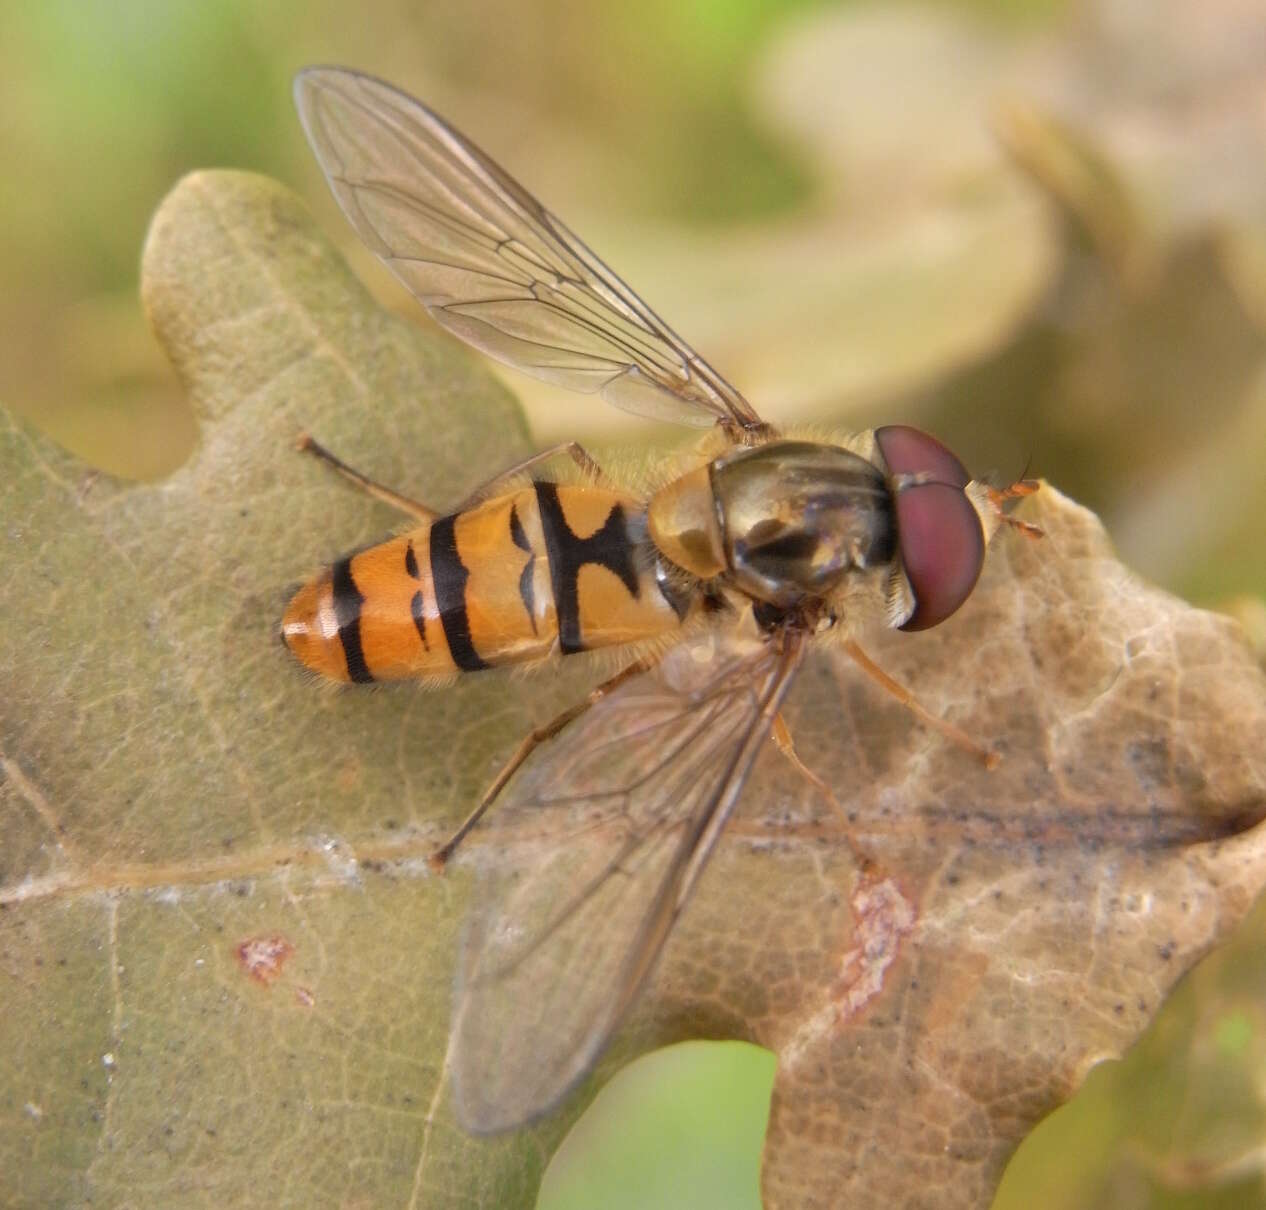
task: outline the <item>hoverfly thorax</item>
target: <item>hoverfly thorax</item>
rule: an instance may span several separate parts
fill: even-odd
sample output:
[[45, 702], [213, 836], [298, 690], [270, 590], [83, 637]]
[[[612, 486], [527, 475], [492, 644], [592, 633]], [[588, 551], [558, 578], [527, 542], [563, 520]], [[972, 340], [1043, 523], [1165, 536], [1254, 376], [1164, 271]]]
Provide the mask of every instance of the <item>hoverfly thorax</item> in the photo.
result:
[[719, 459], [711, 465], [712, 484], [722, 523], [724, 549], [732, 584], [747, 595], [784, 609], [829, 596], [847, 574], [888, 563], [895, 551], [896, 533], [892, 502], [882, 474], [871, 462], [841, 447], [801, 441], [781, 441]]
[[730, 586], [750, 598], [784, 609], [829, 596], [845, 575], [889, 562], [895, 549], [896, 531], [891, 497], [882, 472], [869, 461], [841, 447], [804, 441], [778, 441], [728, 454], [671, 482], [651, 499], [648, 511], [649, 535], [666, 558], [702, 580], [722, 576]]

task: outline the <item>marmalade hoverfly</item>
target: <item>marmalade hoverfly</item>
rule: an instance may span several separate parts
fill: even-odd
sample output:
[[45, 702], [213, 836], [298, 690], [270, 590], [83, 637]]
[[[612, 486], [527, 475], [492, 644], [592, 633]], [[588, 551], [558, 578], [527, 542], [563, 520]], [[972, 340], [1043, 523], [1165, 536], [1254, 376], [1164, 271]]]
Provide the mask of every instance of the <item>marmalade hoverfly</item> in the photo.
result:
[[[444, 327], [495, 359], [636, 413], [711, 429], [694, 455], [646, 489], [615, 481], [573, 442], [502, 472], [453, 513], [443, 516], [360, 475], [310, 440], [304, 444], [353, 481], [413, 517], [413, 529], [342, 560], [301, 587], [284, 613], [283, 639], [304, 665], [333, 680], [439, 679], [496, 665], [550, 662], [565, 654], [616, 647], [628, 653], [624, 668], [551, 723], [528, 736], [435, 860], [441, 866], [526, 761], [496, 816], [538, 838], [523, 862], [484, 862], [459, 961], [450, 1053], [458, 1117], [476, 1133], [513, 1129], [552, 1108], [593, 1065], [643, 984], [739, 799], [755, 757], [770, 735], [805, 775], [778, 713], [811, 639], [834, 640], [925, 720], [991, 764], [993, 755], [926, 710], [868, 661], [853, 637], [873, 626], [927, 629], [953, 614], [974, 588], [990, 538], [1004, 520], [1003, 501], [1036, 489], [1028, 480], [999, 491], [971, 478], [958, 459], [930, 435], [898, 424], [828, 442], [784, 438], [558, 220], [484, 154], [422, 104], [380, 81], [342, 68], [311, 68], [298, 75], [294, 92], [304, 128], [338, 202], [359, 235]], [[533, 753], [566, 726], [567, 741]], [[567, 473], [545, 475], [548, 462], [565, 462]]]

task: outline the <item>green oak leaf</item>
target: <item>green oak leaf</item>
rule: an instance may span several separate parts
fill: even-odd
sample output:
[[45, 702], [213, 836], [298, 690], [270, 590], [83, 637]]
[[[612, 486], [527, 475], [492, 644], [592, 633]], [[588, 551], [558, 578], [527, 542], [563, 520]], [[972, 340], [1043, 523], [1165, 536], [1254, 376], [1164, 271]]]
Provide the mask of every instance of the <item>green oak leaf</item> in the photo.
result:
[[[94, 474], [16, 422], [0, 421], [4, 586], [0, 888], [0, 1202], [15, 1206], [530, 1206], [552, 1149], [604, 1077], [637, 1052], [687, 1037], [739, 1038], [778, 1056], [762, 1191], [769, 1210], [834, 1205], [984, 1207], [1016, 1142], [1102, 1059], [1129, 1046], [1177, 978], [1242, 915], [1266, 879], [1266, 682], [1234, 626], [1146, 586], [1117, 563], [1095, 518], [1049, 489], [1026, 504], [1045, 541], [1001, 534], [973, 601], [937, 632], [876, 638], [870, 651], [930, 708], [997, 746], [1006, 759], [993, 774], [921, 726], [829, 649], [805, 668], [786, 713], [802, 758], [834, 788], [843, 816], [770, 747], [645, 996], [593, 1081], [558, 1114], [533, 1129], [491, 1141], [467, 1137], [454, 1122], [445, 1073], [450, 980], [469, 878], [463, 858], [441, 877], [424, 860], [523, 734], [594, 680], [585, 662], [532, 678], [485, 674], [439, 692], [409, 686], [331, 692], [305, 676], [275, 638], [289, 588], [319, 565], [400, 521], [290, 447], [305, 430], [375, 477], [441, 507], [530, 448], [518, 409], [479, 361], [440, 336], [378, 310], [285, 190], [259, 177], [210, 172], [185, 179], [158, 210], [145, 253], [142, 284], [149, 314], [203, 421], [194, 459], [159, 487], [124, 486]], [[488, 830], [470, 837], [480, 861], [496, 860]]]

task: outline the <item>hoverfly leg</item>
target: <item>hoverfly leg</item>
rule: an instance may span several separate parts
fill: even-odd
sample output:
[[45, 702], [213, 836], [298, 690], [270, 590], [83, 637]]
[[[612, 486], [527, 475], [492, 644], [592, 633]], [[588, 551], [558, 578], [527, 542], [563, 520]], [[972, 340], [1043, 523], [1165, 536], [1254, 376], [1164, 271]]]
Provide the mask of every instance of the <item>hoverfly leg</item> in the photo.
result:
[[781, 713], [775, 716], [770, 736], [781, 753], [802, 777], [829, 802], [844, 822], [846, 828], [844, 836], [861, 870], [867, 870], [875, 865], [875, 859], [855, 842], [847, 827], [852, 822], [847, 812], [828, 783], [804, 764], [796, 749], [789, 729]]
[[1045, 532], [1037, 525], [1016, 518], [1004, 511], [1003, 505], [1011, 500], [1027, 497], [1040, 490], [1041, 482], [1023, 478], [1002, 489], [991, 488], [987, 489], [987, 495], [998, 516], [999, 520], [1029, 539], [1041, 539]]
[[609, 679], [595, 687], [584, 699], [563, 711], [548, 723], [529, 732], [500, 770], [476, 805], [454, 832], [428, 859], [428, 864], [437, 872], [442, 871], [460, 844], [492, 805], [513, 776], [537, 747], [552, 738], [625, 681], [653, 667], [661, 657], [657, 654], [636, 660]]
[[843, 807], [828, 784], [804, 764], [795, 747], [791, 734], [781, 713], [774, 718], [771, 736], [779, 750], [798, 772], [842, 814], [846, 814]]
[[979, 760], [986, 769], [993, 770], [1001, 763], [1001, 757], [999, 753], [978, 743], [964, 731], [926, 709], [909, 690], [888, 675], [866, 655], [854, 640], [846, 640], [843, 645], [848, 654], [868, 676], [905, 706], [924, 724], [936, 730]]
[[472, 491], [456, 511], [463, 511], [494, 495], [509, 482], [522, 475], [531, 469], [565, 454], [580, 468], [586, 481], [598, 485], [610, 486], [600, 466], [586, 450], [575, 441], [566, 441], [558, 444], [531, 456], [505, 469]]
[[350, 482], [373, 497], [421, 521], [427, 522], [434, 521], [440, 514], [426, 506], [388, 488], [349, 466], [305, 433], [296, 440], [296, 447], [299, 451], [311, 454], [321, 460]]

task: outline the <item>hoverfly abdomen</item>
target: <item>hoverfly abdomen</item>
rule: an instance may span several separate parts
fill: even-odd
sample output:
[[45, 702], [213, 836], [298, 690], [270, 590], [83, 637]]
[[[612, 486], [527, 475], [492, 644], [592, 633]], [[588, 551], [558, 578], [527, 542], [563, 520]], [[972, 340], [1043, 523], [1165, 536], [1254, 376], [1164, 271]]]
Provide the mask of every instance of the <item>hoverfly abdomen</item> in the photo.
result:
[[635, 498], [598, 487], [541, 482], [476, 505], [345, 558], [310, 581], [293, 598], [283, 618], [282, 635], [292, 652], [308, 667], [331, 679], [360, 682], [434, 676], [535, 660], [653, 637], [680, 625], [681, 617], [657, 580], [653, 558], [647, 557], [644, 510]]

